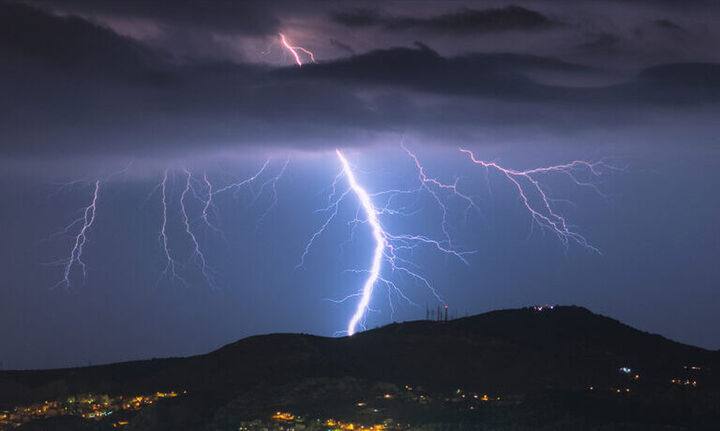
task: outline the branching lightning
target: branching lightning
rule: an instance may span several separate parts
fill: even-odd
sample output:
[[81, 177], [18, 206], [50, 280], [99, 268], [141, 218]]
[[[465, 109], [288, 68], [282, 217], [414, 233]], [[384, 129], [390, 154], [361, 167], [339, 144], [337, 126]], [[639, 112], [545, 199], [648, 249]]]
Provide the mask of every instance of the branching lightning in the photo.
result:
[[[354, 218], [348, 222], [352, 240], [357, 225], [369, 226], [373, 242], [373, 251], [368, 268], [350, 268], [350, 272], [367, 274], [360, 289], [335, 302], [358, 301], [343, 333], [352, 335], [364, 329], [375, 289], [379, 284], [387, 289], [391, 313], [395, 311], [394, 298], [416, 305], [399, 284], [398, 275], [426, 288], [440, 303], [444, 302], [428, 278], [421, 273], [419, 265], [412, 262], [413, 252], [420, 247], [428, 247], [467, 264], [467, 255], [474, 252], [458, 250], [454, 244], [449, 215], [459, 205], [467, 215], [470, 211], [481, 213], [481, 208], [472, 193], [461, 188], [459, 177], [449, 183], [431, 175], [415, 153], [401, 142], [401, 147], [412, 161], [417, 174], [417, 185], [407, 189], [394, 189], [371, 192], [359, 182], [355, 170], [341, 150], [334, 151], [341, 168], [332, 182], [326, 208], [316, 211], [325, 215], [324, 223], [308, 239], [296, 269], [302, 267], [315, 242], [338, 216], [342, 204], [353, 196], [358, 204]], [[593, 179], [614, 168], [602, 162], [573, 161], [569, 163], [524, 170], [508, 169], [496, 162], [480, 160], [471, 150], [460, 148], [473, 164], [483, 167], [489, 182], [489, 172], [496, 172], [513, 186], [532, 223], [553, 233], [567, 248], [571, 242], [600, 254], [599, 250], [583, 236], [572, 229], [565, 218], [556, 207], [559, 200], [551, 198], [541, 180], [546, 176], [559, 174], [571, 180], [574, 185], [589, 188], [602, 195]], [[259, 225], [278, 202], [277, 186], [289, 164], [288, 158], [274, 174], [268, 174], [272, 162], [268, 159], [250, 177], [216, 188], [205, 172], [201, 177], [184, 168], [184, 185], [177, 201], [183, 230], [190, 246], [188, 262], [196, 266], [210, 287], [216, 287], [215, 272], [209, 264], [196, 227], [200, 222], [216, 232], [221, 232], [212, 219], [215, 209], [217, 196], [230, 192], [236, 197], [245, 188], [252, 194], [251, 207], [263, 196], [269, 196], [268, 206], [258, 220]], [[440, 210], [441, 240], [426, 235], [390, 232], [384, 223], [386, 217], [413, 215], [420, 211], [398, 205], [402, 195], [413, 197], [425, 193]], [[63, 233], [75, 232], [69, 257], [61, 261], [64, 268], [62, 279], [54, 286], [70, 287], [74, 267], [79, 267], [86, 280], [87, 268], [83, 256], [89, 233], [95, 222], [102, 181], [95, 180], [90, 201], [82, 210], [81, 215], [64, 228]], [[161, 208], [158, 238], [165, 262], [158, 281], [165, 279], [185, 285], [186, 265], [179, 265], [179, 254], [170, 247], [170, 188], [171, 170], [165, 169], [155, 191], [159, 191]], [[189, 206], [190, 198], [196, 199], [200, 205]], [[197, 208], [197, 213], [190, 214], [193, 208]]]
[[357, 326], [365, 316], [375, 284], [380, 276], [381, 264], [388, 243], [386, 234], [379, 222], [377, 209], [375, 208], [367, 191], [358, 184], [354, 174], [347, 160], [339, 150], [336, 150], [337, 155], [341, 162], [343, 167], [343, 171], [350, 185], [350, 187], [357, 197], [367, 216], [367, 222], [371, 225], [375, 246], [371, 266], [369, 271], [370, 275], [367, 279], [361, 291], [361, 298], [355, 312], [351, 318], [347, 330], [348, 335], [352, 335], [355, 333]]
[[[195, 261], [199, 267], [208, 284], [213, 287], [215, 286], [214, 280], [211, 269], [208, 265], [204, 254], [201, 249], [200, 245], [197, 238], [191, 228], [190, 221], [186, 206], [186, 198], [192, 187], [192, 174], [189, 170], [185, 169], [186, 179], [186, 183], [180, 198], [180, 205], [183, 222], [186, 232], [192, 243], [193, 247], [190, 259]], [[207, 205], [203, 209], [202, 216], [205, 217], [206, 213]], [[203, 179], [208, 179], [205, 175]]]
[[212, 183], [208, 179], [207, 173], [203, 173], [203, 183], [206, 188], [206, 197], [203, 202], [203, 207], [202, 211], [201, 218], [204, 224], [216, 232], [220, 232], [219, 228], [216, 227], [209, 219], [209, 214], [210, 210], [213, 206], [213, 187]]
[[260, 188], [260, 190], [253, 201], [253, 205], [257, 201], [258, 197], [262, 194], [266, 187], [269, 187], [271, 191], [270, 203], [267, 207], [263, 214], [259, 217], [257, 222], [258, 226], [262, 223], [267, 215], [271, 210], [277, 206], [278, 201], [277, 188], [277, 184], [284, 174], [286, 170], [289, 163], [289, 157], [281, 167], [280, 171], [265, 182], [264, 182]]
[[81, 228], [75, 236], [69, 257], [63, 261], [64, 267], [63, 278], [54, 287], [63, 286], [68, 289], [71, 284], [71, 275], [73, 267], [77, 264], [81, 268], [83, 275], [83, 280], [87, 279], [87, 270], [85, 262], [83, 260], [83, 255], [84, 247], [87, 241], [88, 232], [91, 228], [95, 220], [100, 188], [100, 180], [95, 180], [91, 201], [86, 207], [82, 209], [82, 216], [73, 221], [63, 230], [67, 232], [75, 226], [81, 223]]
[[[599, 168], [610, 168], [606, 163], [600, 162], [591, 163], [586, 161], [578, 160], [565, 164], [544, 167], [521, 171], [505, 168], [494, 162], [489, 162], [478, 159], [472, 151], [460, 147], [461, 152], [467, 154], [472, 162], [487, 169], [494, 169], [500, 173], [515, 186], [525, 209], [529, 212], [532, 220], [543, 228], [547, 229], [556, 235], [566, 247], [572, 241], [601, 255], [600, 250], [590, 244], [584, 236], [570, 229], [565, 218], [554, 209], [551, 201], [536, 176], [555, 173], [566, 175], [577, 185], [590, 187], [602, 196], [602, 194], [594, 183], [580, 181], [575, 174], [578, 170], [583, 169], [588, 171], [595, 177], [601, 175]], [[535, 194], [535, 200], [531, 195]]]
[[[233, 191], [233, 196], [237, 196], [239, 191], [259, 181], [270, 165], [269, 158], [263, 164], [257, 172], [249, 177], [216, 189], [205, 172], [200, 180], [187, 168], [183, 169], [185, 176], [184, 186], [179, 198], [179, 205], [183, 231], [189, 240], [191, 249], [188, 261], [196, 264], [209, 286], [215, 289], [216, 285], [216, 273], [209, 264], [193, 224], [188, 207], [188, 197], [192, 197], [201, 203], [200, 213], [197, 219], [213, 231], [223, 234], [220, 228], [215, 225], [211, 218], [215, 205], [215, 196]], [[165, 266], [158, 282], [167, 277], [172, 281], [180, 281], [182, 285], [186, 283], [179, 270], [184, 267], [179, 265], [175, 254], [169, 246], [169, 194], [168, 187], [169, 171], [165, 170], [162, 179], [155, 190], [160, 190], [161, 214], [161, 222], [159, 236], [159, 240], [165, 261]], [[263, 182], [260, 186], [258, 192], [254, 194], [253, 204], [266, 189], [270, 190], [271, 201], [268, 207], [259, 219], [260, 222], [277, 203], [277, 184], [284, 172], [290, 160], [286, 160], [279, 172]]]
[[472, 209], [481, 210], [470, 196], [459, 191], [457, 178], [453, 184], [448, 184], [441, 182], [436, 178], [428, 177], [424, 168], [415, 154], [410, 151], [402, 142], [401, 146], [412, 159], [418, 171], [418, 178], [422, 188], [429, 193], [441, 209], [442, 213], [441, 227], [446, 239], [448, 246], [452, 248], [452, 238], [449, 232], [448, 221], [447, 222], [448, 211], [447, 207], [440, 195], [437, 190], [449, 192], [453, 195], [459, 198], [466, 203], [466, 212]]
[[[480, 213], [480, 206], [470, 193], [460, 189], [459, 178], [449, 184], [429, 175], [417, 156], [401, 142], [402, 148], [412, 160], [417, 171], [419, 187], [406, 190], [386, 190], [370, 194], [358, 181], [353, 168], [340, 150], [335, 151], [342, 168], [332, 183], [328, 206], [318, 211], [327, 215], [319, 229], [312, 234], [303, 251], [297, 269], [303, 266], [312, 246], [338, 215], [341, 202], [349, 195], [354, 195], [360, 203], [356, 217], [348, 223], [354, 228], [363, 222], [371, 227], [374, 249], [369, 269], [354, 269], [350, 271], [369, 274], [360, 290], [335, 302], [344, 302], [358, 297], [358, 303], [348, 323], [345, 333], [351, 335], [364, 328], [374, 290], [378, 283], [384, 284], [396, 297], [413, 303], [389, 274], [383, 276], [383, 263], [392, 272], [400, 272], [422, 283], [442, 304], [442, 300], [429, 281], [417, 271], [418, 266], [399, 253], [410, 252], [420, 246], [431, 246], [442, 253], [453, 256], [467, 264], [465, 256], [473, 251], [457, 251], [454, 246], [448, 220], [449, 204], [453, 199], [462, 204], [466, 213], [472, 210]], [[478, 160], [470, 150], [460, 149], [476, 164], [500, 173], [514, 185], [524, 206], [534, 223], [553, 232], [567, 248], [571, 241], [597, 253], [601, 253], [581, 235], [570, 228], [566, 220], [553, 206], [557, 201], [550, 198], [539, 180], [540, 175], [561, 174], [571, 179], [575, 185], [591, 188], [602, 196], [597, 184], [579, 179], [580, 170], [595, 178], [602, 174], [602, 170], [615, 169], [601, 161], [593, 163], [577, 160], [570, 163], [521, 171], [505, 168], [497, 163]], [[382, 221], [383, 216], [410, 215], [404, 210], [390, 207], [398, 196], [416, 194], [422, 192], [427, 193], [441, 210], [441, 229], [445, 240], [439, 241], [423, 235], [394, 235], [385, 228]], [[339, 185], [344, 177], [349, 187], [343, 190]], [[390, 308], [394, 312], [393, 302], [390, 296]]]

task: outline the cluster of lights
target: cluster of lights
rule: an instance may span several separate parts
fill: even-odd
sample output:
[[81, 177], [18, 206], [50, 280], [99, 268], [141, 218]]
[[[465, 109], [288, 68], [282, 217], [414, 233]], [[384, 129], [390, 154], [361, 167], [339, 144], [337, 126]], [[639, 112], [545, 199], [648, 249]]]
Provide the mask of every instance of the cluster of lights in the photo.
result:
[[[106, 395], [89, 394], [80, 396], [73, 396], [61, 401], [46, 401], [28, 406], [19, 406], [9, 411], [0, 413], [0, 426], [5, 425], [16, 426], [36, 420], [58, 416], [78, 416], [88, 420], [101, 420], [120, 411], [136, 411], [159, 400], [178, 397], [180, 393], [173, 391], [169, 392], [158, 392], [154, 394], [130, 397], [110, 397]], [[113, 424], [114, 427], [126, 425], [128, 421], [120, 421]]]

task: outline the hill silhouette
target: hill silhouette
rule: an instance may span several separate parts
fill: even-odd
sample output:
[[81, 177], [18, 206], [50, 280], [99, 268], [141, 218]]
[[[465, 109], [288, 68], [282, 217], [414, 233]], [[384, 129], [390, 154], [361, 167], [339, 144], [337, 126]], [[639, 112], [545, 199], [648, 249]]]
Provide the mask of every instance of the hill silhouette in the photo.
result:
[[[184, 358], [157, 359], [81, 368], [34, 371], [6, 371], [0, 373], [0, 404], [6, 408], [28, 402], [60, 398], [79, 393], [128, 394], [187, 389], [189, 395], [183, 402], [210, 417], [222, 407], [250, 393], [271, 398], [272, 388], [300, 387], [310, 381], [333, 381], [350, 378], [360, 382], [382, 382], [400, 387], [407, 385], [421, 388], [429, 393], [446, 393], [458, 389], [503, 395], [509, 399], [526, 399], [547, 394], [584, 394], [590, 389], [609, 393], [616, 388], [624, 388], [634, 381], [633, 390], [646, 401], [662, 396], [674, 401], [678, 397], [693, 406], [701, 400], [706, 409], [717, 414], [720, 395], [720, 353], [678, 343], [658, 335], [648, 334], [578, 306], [558, 306], [551, 309], [538, 310], [531, 308], [496, 311], [446, 322], [422, 321], [396, 323], [348, 337], [331, 338], [300, 334], [278, 334], [248, 337], [207, 354]], [[691, 391], [680, 387], [672, 381], [695, 382]], [[264, 400], [264, 407], [280, 407]]]

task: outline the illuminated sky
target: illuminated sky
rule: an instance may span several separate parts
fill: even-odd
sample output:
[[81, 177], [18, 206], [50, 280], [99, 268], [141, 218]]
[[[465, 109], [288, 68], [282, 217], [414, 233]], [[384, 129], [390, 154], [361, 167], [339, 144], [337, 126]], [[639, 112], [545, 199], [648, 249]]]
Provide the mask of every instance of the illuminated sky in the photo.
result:
[[[3, 194], [0, 296], [0, 360], [6, 368], [48, 367], [200, 353], [249, 335], [283, 330], [331, 335], [344, 329], [355, 304], [333, 302], [356, 292], [366, 276], [348, 269], [368, 269], [373, 251], [372, 231], [365, 222], [352, 229], [359, 205], [349, 197], [338, 209], [338, 215], [313, 245], [301, 269], [297, 267], [309, 238], [324, 224], [331, 186], [342, 168], [334, 151], [341, 148], [369, 193], [418, 188], [418, 169], [400, 142], [414, 152], [430, 175], [472, 197], [479, 207], [467, 212], [461, 198], [448, 196], [447, 228], [443, 228], [442, 212], [430, 193], [418, 192], [392, 202], [403, 214], [383, 215], [383, 225], [394, 232], [443, 238], [447, 231], [468, 262], [423, 247], [411, 259], [457, 316], [537, 303], [579, 304], [649, 331], [712, 349], [720, 348], [716, 260], [720, 257], [718, 115], [720, 98], [719, 7], [710, 2], [692, 1], [679, 8], [669, 1], [397, 2], [239, 2], [141, 1], [40, 0], [0, 3], [0, 139], [0, 190]], [[598, 189], [580, 186], [562, 175], [543, 178], [544, 187], [570, 225], [602, 254], [575, 243], [565, 244], [530, 221], [512, 185], [501, 175], [479, 168], [457, 149], [462, 146], [509, 169], [524, 170], [579, 160], [604, 161], [614, 167], [591, 179]], [[379, 287], [371, 303], [367, 326], [425, 317], [425, 306], [437, 307], [437, 297], [416, 281], [400, 277], [395, 282], [417, 307]], [[72, 223], [92, 201], [96, 180], [102, 183], [82, 249], [88, 277], [75, 268], [64, 286], [61, 260], [69, 256], [80, 226]], [[214, 196], [209, 223], [202, 222], [204, 175], [216, 190], [258, 174], [257, 180]], [[162, 241], [162, 181], [165, 176], [167, 244], [183, 282], [162, 276], [167, 263]], [[293, 44], [313, 51], [316, 61], [300, 66], [281, 42], [280, 32]], [[189, 171], [193, 176], [185, 198], [190, 236], [180, 207]], [[195, 241], [213, 277], [209, 284], [194, 249]]]

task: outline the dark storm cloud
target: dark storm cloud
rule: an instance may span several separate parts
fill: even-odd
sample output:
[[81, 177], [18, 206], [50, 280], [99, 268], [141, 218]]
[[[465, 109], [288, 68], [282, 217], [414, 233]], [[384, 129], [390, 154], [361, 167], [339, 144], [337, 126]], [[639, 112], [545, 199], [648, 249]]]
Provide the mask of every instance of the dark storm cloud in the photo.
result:
[[503, 101], [520, 101], [546, 103], [559, 102], [571, 102], [590, 107], [601, 107], [611, 103], [624, 108], [629, 104], [670, 103], [704, 103], [720, 101], [720, 65], [714, 64], [693, 63], [656, 66], [643, 71], [634, 79], [619, 85], [590, 88], [565, 87], [542, 84], [533, 79], [534, 75], [549, 72], [571, 75], [591, 75], [600, 72], [595, 69], [551, 58], [517, 54], [472, 54], [447, 58], [421, 44], [418, 49], [400, 48], [376, 51], [329, 63], [309, 65], [300, 69], [287, 69], [271, 72], [284, 77], [297, 76], [363, 85], [389, 86], [403, 88], [420, 93], [495, 99]]
[[21, 88], [25, 87], [21, 76], [27, 74], [28, 81], [33, 74], [48, 72], [66, 74], [77, 77], [80, 75], [127, 79], [153, 76], [168, 59], [160, 52], [146, 47], [106, 29], [74, 16], [61, 17], [48, 14], [37, 9], [19, 4], [0, 3], [0, 49], [5, 60], [2, 69], [7, 72], [17, 72], [19, 82], [13, 83]]
[[144, 18], [171, 25], [209, 29], [247, 35], [261, 35], [276, 34], [280, 22], [275, 15], [273, 7], [266, 2], [215, 0], [204, 0], [200, 8], [197, 1], [189, 0], [65, 0], [60, 1], [48, 0], [27, 0], [28, 3], [59, 11], [93, 15], [104, 14], [114, 17], [135, 18]]
[[330, 39], [330, 44], [334, 46], [351, 55], [355, 55], [356, 53], [354, 49], [351, 46], [341, 42], [335, 39]]
[[654, 23], [661, 28], [673, 31], [685, 32], [685, 29], [679, 25], [667, 19], [658, 19], [660, 20], [655, 20]]
[[404, 87], [415, 91], [448, 95], [482, 96], [509, 99], [533, 100], [554, 98], [558, 89], [538, 84], [526, 75], [534, 71], [549, 70], [572, 73], [593, 72], [590, 68], [569, 63], [554, 59], [529, 55], [511, 54], [473, 54], [450, 58], [446, 58], [420, 43], [416, 49], [406, 48], [398, 48], [376, 51], [329, 63], [310, 65], [301, 69], [279, 70], [274, 74], [284, 76], [297, 75], [314, 79], [321, 78], [329, 80], [386, 86]]
[[380, 26], [390, 30], [402, 30], [411, 29], [441, 33], [464, 34], [498, 32], [516, 30], [532, 30], [547, 29], [559, 26], [560, 23], [539, 12], [518, 6], [511, 5], [502, 8], [480, 9], [473, 9], [465, 8], [455, 12], [447, 13], [425, 18], [393, 16], [385, 15], [379, 11], [364, 9], [333, 13], [333, 19], [340, 24], [350, 27], [357, 27]]
[[539, 78], [547, 75], [560, 76], [566, 81], [604, 73], [597, 69], [547, 57], [518, 54], [474, 54], [446, 57], [420, 43], [417, 48], [384, 49], [328, 62], [280, 68], [259, 65], [202, 61], [178, 62], [161, 52], [78, 18], [57, 16], [24, 6], [2, 5], [0, 28], [2, 56], [11, 60], [0, 64], [0, 107], [5, 114], [0, 119], [4, 157], [57, 157], [89, 152], [100, 154], [176, 156], [245, 147], [321, 148], [341, 142], [347, 145], [373, 142], [373, 134], [411, 132], [429, 136], [442, 136], [449, 130], [459, 135], [480, 130], [512, 129], [519, 134], [525, 126], [568, 131], [607, 126], [621, 116], [639, 121], [638, 113], [682, 104], [694, 108], [720, 101], [720, 70], [713, 64], [680, 64], [654, 67], [621, 84], [588, 88], [545, 84]]
[[576, 45], [576, 48], [593, 53], [602, 52], [609, 52], [618, 48], [622, 43], [621, 39], [617, 36], [613, 34], [605, 32], [594, 34], [589, 34], [586, 41]]

